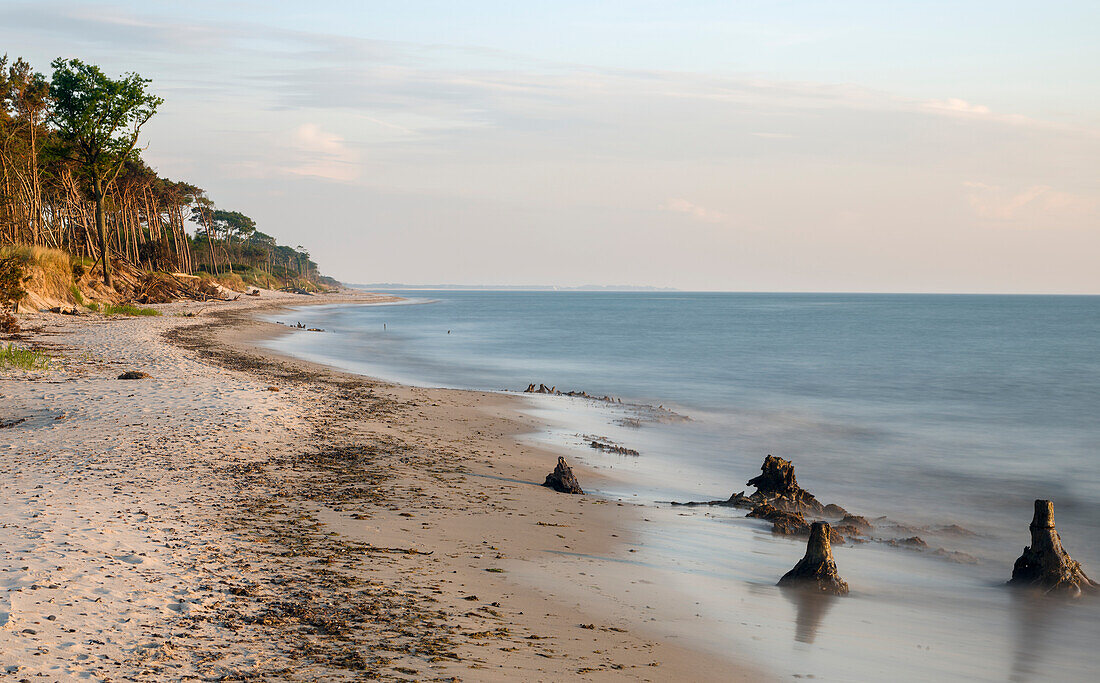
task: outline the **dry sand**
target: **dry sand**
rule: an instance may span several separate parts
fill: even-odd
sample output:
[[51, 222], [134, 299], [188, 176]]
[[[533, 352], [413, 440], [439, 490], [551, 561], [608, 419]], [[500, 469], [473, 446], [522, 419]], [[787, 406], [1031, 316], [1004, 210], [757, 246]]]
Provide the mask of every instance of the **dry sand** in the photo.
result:
[[[539, 486], [558, 454], [518, 443], [515, 436], [536, 428], [515, 410], [521, 398], [497, 394], [397, 386], [262, 352], [252, 342], [282, 328], [252, 319], [258, 308], [338, 300], [265, 293], [260, 300], [162, 305], [163, 317], [139, 318], [37, 314], [24, 321], [23, 343], [42, 346], [56, 357], [49, 371], [0, 373], [0, 424], [26, 418], [0, 430], [0, 669], [16, 680], [359, 680], [763, 680], [769, 677], [744, 665], [685, 647], [652, 626], [662, 617], [607, 598], [597, 587], [553, 572], [555, 554], [564, 552], [620, 560], [632, 550], [628, 529], [640, 510], [589, 496], [567, 496]], [[129, 381], [115, 378], [131, 368], [153, 377]], [[632, 565], [632, 580], [646, 583], [645, 570]], [[579, 470], [581, 484], [596, 473]]]

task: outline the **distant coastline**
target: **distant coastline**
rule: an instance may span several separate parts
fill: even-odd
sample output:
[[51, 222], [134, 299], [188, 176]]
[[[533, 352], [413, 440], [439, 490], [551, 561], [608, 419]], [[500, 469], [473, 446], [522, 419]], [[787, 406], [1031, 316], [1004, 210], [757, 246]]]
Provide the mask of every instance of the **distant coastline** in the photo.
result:
[[575, 286], [531, 285], [479, 285], [376, 283], [363, 284], [341, 283], [345, 286], [356, 289], [373, 291], [378, 290], [390, 291], [395, 290], [422, 290], [427, 291], [440, 290], [463, 291], [576, 291], [639, 292], [676, 292], [681, 290], [668, 287], [613, 285], [587, 285]]

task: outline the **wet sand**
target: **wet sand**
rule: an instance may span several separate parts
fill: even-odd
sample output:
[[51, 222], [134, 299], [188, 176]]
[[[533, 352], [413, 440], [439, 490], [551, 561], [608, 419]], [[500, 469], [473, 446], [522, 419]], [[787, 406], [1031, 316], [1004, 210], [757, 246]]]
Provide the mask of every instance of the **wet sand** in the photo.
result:
[[[539, 486], [558, 454], [515, 438], [538, 427], [518, 412], [521, 396], [397, 386], [261, 351], [255, 341], [286, 329], [253, 319], [260, 309], [350, 299], [264, 294], [259, 301], [166, 304], [157, 318], [37, 315], [26, 321], [24, 342], [43, 346], [57, 357], [49, 372], [0, 374], [0, 420], [27, 419], [0, 432], [4, 505], [0, 518], [0, 642], [7, 670], [22, 677], [171, 680], [187, 679], [351, 680], [372, 677], [397, 680], [767, 680], [769, 676], [741, 662], [737, 651], [723, 658], [683, 643], [661, 621], [675, 606], [632, 605], [601, 597], [601, 586], [567, 571], [557, 557], [599, 557], [607, 563], [630, 562], [642, 508], [587, 496], [561, 495]], [[661, 573], [632, 563], [621, 582], [661, 582]], [[126, 369], [146, 371], [151, 379], [126, 381], [115, 378]], [[598, 473], [581, 469], [580, 482], [599, 486]]]

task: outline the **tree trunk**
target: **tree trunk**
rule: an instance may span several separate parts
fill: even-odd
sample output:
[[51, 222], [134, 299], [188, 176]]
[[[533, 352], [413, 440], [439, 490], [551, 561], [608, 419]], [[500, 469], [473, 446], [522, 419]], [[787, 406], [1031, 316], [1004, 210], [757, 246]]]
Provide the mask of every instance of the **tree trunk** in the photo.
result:
[[96, 227], [100, 246], [104, 277], [104, 283], [107, 287], [111, 287], [111, 276], [110, 255], [104, 211], [104, 190], [101, 178], [94, 178], [93, 183], [93, 197]]

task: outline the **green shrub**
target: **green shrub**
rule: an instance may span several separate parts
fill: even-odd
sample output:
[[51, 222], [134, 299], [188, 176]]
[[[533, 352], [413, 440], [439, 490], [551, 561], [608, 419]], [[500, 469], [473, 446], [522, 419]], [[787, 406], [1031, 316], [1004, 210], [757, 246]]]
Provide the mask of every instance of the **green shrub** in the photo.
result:
[[25, 275], [22, 263], [14, 256], [0, 256], [0, 308], [7, 308], [16, 309], [19, 303], [27, 294], [23, 286], [29, 278]]
[[0, 346], [0, 369], [15, 368], [26, 370], [48, 369], [49, 358], [47, 354], [37, 351], [16, 346], [13, 342]]
[[98, 312], [100, 308], [99, 304], [94, 302], [89, 302], [86, 306], [89, 310], [94, 312]]

